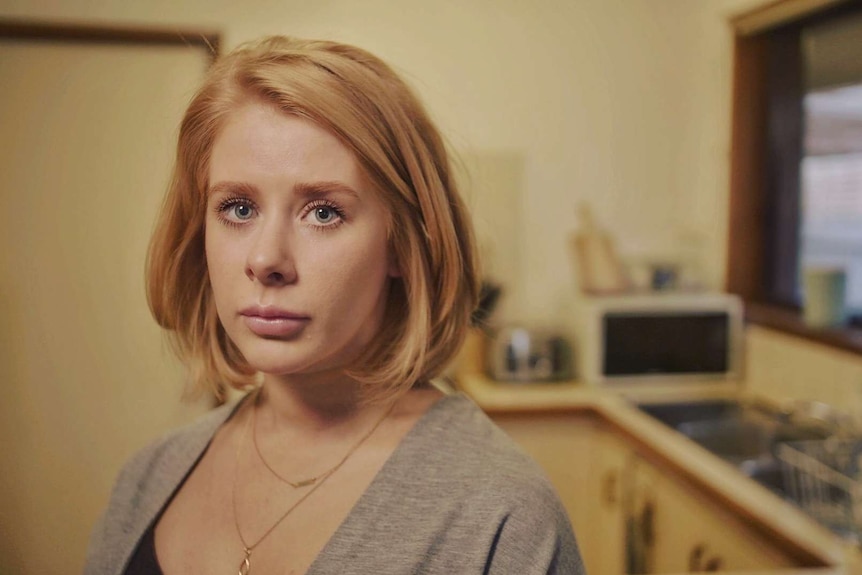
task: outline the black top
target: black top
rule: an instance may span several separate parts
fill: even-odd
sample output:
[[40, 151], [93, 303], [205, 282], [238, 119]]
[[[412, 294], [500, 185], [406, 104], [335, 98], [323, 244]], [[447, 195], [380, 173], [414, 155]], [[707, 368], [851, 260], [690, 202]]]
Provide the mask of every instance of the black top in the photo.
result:
[[155, 547], [155, 522], [148, 527], [142, 537], [125, 570], [124, 575], [163, 575], [157, 559]]

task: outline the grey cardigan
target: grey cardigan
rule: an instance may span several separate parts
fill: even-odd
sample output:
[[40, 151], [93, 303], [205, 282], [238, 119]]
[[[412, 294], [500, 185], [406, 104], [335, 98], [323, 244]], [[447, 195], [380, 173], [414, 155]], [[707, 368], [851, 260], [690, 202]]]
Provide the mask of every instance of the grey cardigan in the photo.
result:
[[[509, 574], [583, 574], [583, 566], [569, 522], [556, 493], [540, 469], [465, 396], [458, 394], [444, 397], [427, 412], [408, 433], [310, 567], [306, 575]], [[121, 575], [140, 538], [205, 451], [216, 430], [230, 417], [235, 406], [225, 406], [142, 450], [128, 462], [119, 475], [107, 509], [93, 533], [84, 570], [84, 575]]]

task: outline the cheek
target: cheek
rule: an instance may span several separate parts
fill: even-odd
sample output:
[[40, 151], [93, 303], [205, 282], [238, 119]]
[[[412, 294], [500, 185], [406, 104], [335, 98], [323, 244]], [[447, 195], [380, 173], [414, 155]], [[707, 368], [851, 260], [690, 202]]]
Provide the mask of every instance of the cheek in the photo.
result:
[[362, 302], [368, 305], [377, 300], [385, 289], [391, 266], [386, 242], [377, 240], [372, 242], [354, 242], [343, 250], [335, 250], [331, 257], [323, 258], [327, 265], [316, 266], [316, 273], [320, 274], [321, 294], [331, 301], [341, 301], [345, 305]]
[[[232, 270], [236, 270], [241, 255], [239, 242], [231, 241], [217, 233], [207, 233], [205, 237], [205, 257], [210, 283], [218, 301], [218, 294], [226, 288]], [[243, 272], [245, 268], [240, 266], [239, 271]]]

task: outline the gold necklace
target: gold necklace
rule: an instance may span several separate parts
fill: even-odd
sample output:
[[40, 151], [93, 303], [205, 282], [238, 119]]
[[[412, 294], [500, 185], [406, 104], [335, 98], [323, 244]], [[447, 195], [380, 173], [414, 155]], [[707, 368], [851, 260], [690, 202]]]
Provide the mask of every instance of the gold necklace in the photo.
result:
[[[347, 460], [377, 429], [393, 410], [395, 402], [393, 402], [378, 421], [351, 447], [345, 455], [334, 467], [315, 478], [315, 481], [320, 480], [313, 487], [295, 502], [254, 542], [250, 544], [246, 542], [239, 525], [236, 498], [236, 491], [239, 473], [239, 465], [241, 448], [253, 419], [250, 419], [249, 424], [244, 429], [243, 435], [238, 443], [236, 456], [235, 471], [232, 489], [232, 503], [235, 527], [243, 547], [245, 556], [239, 566], [238, 575], [250, 575], [251, 566], [250, 561], [253, 550], [282, 523], [292, 511], [324, 484], [326, 480], [338, 470]], [[252, 418], [254, 417], [254, 410], [257, 399], [256, 394], [252, 408]]]
[[260, 394], [257, 393], [252, 404], [251, 427], [252, 441], [254, 448], [259, 458], [265, 467], [278, 479], [294, 488], [294, 489], [314, 484], [320, 479], [333, 472], [340, 464], [339, 462], [334, 466], [316, 476], [295, 482], [287, 479], [277, 472], [267, 461], [259, 447], [256, 436], [256, 416], [258, 399]]

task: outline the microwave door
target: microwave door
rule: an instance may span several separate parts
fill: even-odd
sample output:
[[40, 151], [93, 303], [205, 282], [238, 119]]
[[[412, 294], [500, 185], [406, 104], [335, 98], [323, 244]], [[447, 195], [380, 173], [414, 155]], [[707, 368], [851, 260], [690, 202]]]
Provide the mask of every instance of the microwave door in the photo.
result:
[[605, 376], [628, 376], [652, 374], [682, 375], [687, 374], [720, 374], [729, 372], [730, 319], [727, 313], [713, 312], [648, 313], [624, 312], [607, 314], [604, 319], [604, 354], [602, 370]]

